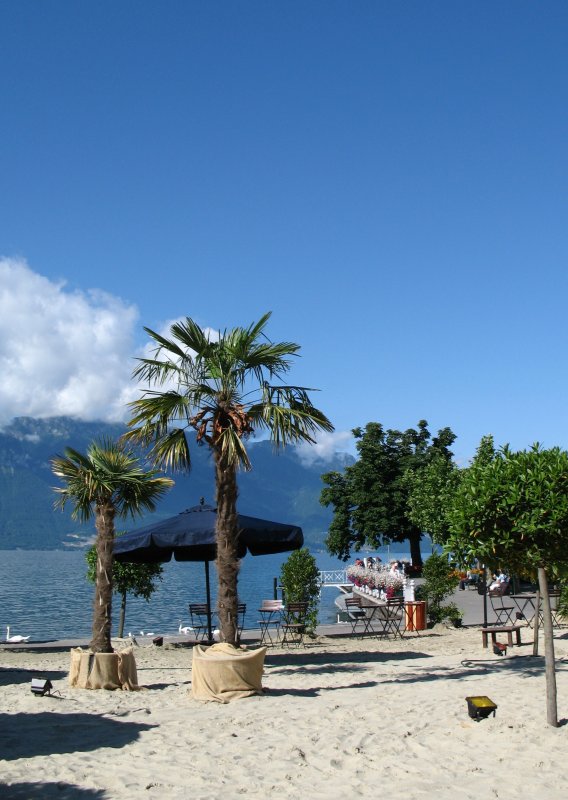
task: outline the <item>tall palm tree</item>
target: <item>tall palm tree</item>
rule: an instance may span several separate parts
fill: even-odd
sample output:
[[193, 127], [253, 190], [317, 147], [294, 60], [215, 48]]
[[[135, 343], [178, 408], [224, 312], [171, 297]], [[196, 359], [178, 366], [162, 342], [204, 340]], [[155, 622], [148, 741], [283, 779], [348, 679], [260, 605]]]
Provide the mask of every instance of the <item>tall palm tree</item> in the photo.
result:
[[238, 573], [237, 468], [249, 470], [251, 466], [245, 443], [251, 433], [265, 430], [278, 448], [292, 442], [314, 442], [316, 430], [333, 431], [333, 426], [323, 413], [312, 405], [306, 388], [281, 384], [282, 377], [291, 367], [290, 357], [298, 355], [299, 345], [289, 342], [272, 343], [263, 333], [271, 313], [267, 314], [247, 328], [239, 327], [211, 336], [190, 318], [172, 325], [169, 339], [145, 327], [145, 331], [157, 345], [153, 358], [141, 359], [133, 375], [149, 386], [140, 399], [132, 403], [133, 414], [127, 438], [151, 446], [150, 455], [156, 465], [166, 469], [190, 469], [191, 462], [186, 430], [195, 429], [197, 443], [206, 443], [212, 450], [215, 468], [217, 517], [216, 526], [218, 589], [218, 605], [221, 639], [233, 645], [237, 643], [237, 579]]
[[70, 447], [65, 449], [65, 456], [57, 456], [51, 460], [52, 472], [66, 484], [53, 490], [59, 495], [54, 507], [63, 509], [69, 501], [73, 504], [72, 517], [84, 521], [90, 520], [94, 512], [97, 535], [95, 544], [97, 555], [91, 650], [95, 652], [111, 653], [112, 570], [115, 517], [137, 516], [146, 511], [155, 511], [155, 502], [174, 484], [170, 478], [160, 477], [155, 470], [144, 471], [135, 455], [121, 445], [109, 440], [104, 440], [100, 443], [92, 442], [85, 456]]

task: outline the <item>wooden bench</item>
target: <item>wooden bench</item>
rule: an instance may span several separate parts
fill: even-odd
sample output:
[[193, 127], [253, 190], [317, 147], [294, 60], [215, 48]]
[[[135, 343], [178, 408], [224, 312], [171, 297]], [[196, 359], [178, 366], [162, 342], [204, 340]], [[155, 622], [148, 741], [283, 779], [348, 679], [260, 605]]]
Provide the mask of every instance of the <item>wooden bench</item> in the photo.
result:
[[512, 647], [513, 645], [513, 632], [516, 636], [516, 643], [519, 647], [521, 644], [521, 626], [512, 625], [510, 626], [491, 626], [482, 628], [482, 633], [483, 647], [488, 648], [488, 634], [491, 634], [492, 644], [496, 643], [496, 637], [497, 633], [507, 633], [508, 645]]

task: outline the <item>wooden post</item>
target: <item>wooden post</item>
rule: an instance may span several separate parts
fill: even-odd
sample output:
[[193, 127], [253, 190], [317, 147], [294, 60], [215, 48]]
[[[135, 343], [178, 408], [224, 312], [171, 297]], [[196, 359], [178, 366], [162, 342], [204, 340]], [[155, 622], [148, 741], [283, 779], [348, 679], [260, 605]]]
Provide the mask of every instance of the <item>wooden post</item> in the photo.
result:
[[533, 656], [538, 656], [539, 644], [540, 613], [540, 590], [537, 588], [535, 603], [536, 610], [535, 613], [533, 631], [534, 631], [533, 644]]
[[558, 728], [557, 705], [557, 694], [555, 670], [555, 661], [553, 631], [551, 610], [548, 589], [548, 581], [545, 569], [541, 567], [538, 568], [539, 587], [543, 602], [543, 612], [545, 647], [546, 696], [547, 712], [547, 720], [550, 725]]

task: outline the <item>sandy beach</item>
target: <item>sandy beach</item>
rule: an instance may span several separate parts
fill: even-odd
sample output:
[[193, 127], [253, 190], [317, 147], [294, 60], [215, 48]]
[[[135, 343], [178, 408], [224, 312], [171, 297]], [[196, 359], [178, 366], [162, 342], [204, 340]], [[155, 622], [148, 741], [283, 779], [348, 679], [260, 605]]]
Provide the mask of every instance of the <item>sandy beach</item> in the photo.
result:
[[[532, 658], [531, 630], [523, 630], [523, 647], [513, 647], [503, 659], [482, 647], [478, 628], [439, 628], [395, 640], [320, 637], [299, 650], [270, 649], [267, 655], [264, 681], [267, 694], [226, 704], [201, 703], [191, 699], [191, 648], [171, 645], [160, 648], [146, 644], [136, 650], [139, 683], [146, 688], [140, 692], [72, 690], [68, 687], [69, 651], [0, 650], [1, 707], [0, 752], [2, 763], [0, 795], [4, 798], [213, 798], [220, 797], [337, 798], [345, 796], [404, 798], [535, 798], [564, 798], [568, 790], [566, 763], [568, 724], [555, 729], [546, 724], [544, 658]], [[557, 631], [555, 639], [560, 720], [568, 719], [568, 634]], [[488, 695], [498, 706], [497, 714], [478, 723], [468, 717], [466, 695]], [[30, 690], [31, 678], [48, 677], [62, 697], [35, 697]]]

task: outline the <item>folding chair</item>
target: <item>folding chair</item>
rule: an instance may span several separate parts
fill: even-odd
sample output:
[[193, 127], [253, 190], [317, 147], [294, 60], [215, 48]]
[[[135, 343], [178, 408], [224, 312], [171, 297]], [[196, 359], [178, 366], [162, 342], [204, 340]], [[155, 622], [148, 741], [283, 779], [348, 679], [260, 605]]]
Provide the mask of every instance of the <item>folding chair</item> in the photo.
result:
[[488, 591], [492, 608], [497, 618], [496, 625], [503, 626], [513, 624], [513, 614], [516, 613], [517, 607], [514, 605], [505, 605], [503, 599], [504, 595], [508, 593], [509, 585], [503, 582], [499, 587]]
[[306, 630], [306, 618], [308, 605], [307, 602], [297, 602], [295, 603], [288, 603], [285, 608], [283, 613], [284, 617], [281, 627], [283, 632], [282, 645], [297, 644], [299, 647], [303, 642]]
[[[197, 639], [208, 640], [208, 606], [204, 603], [190, 603], [188, 607], [190, 616], [190, 625], [195, 630]], [[210, 618], [213, 619], [213, 611]], [[212, 627], [213, 629], [213, 622], [211, 622]]]
[[258, 622], [261, 635], [260, 642], [261, 645], [272, 645], [279, 641], [281, 621], [282, 621], [281, 614], [283, 607], [282, 600], [263, 600], [259, 612], [261, 618]]
[[246, 612], [246, 603], [238, 603], [237, 610], [237, 630], [238, 638], [241, 638], [244, 627]]
[[389, 624], [389, 629], [395, 636], [403, 637], [406, 625], [406, 618], [403, 598], [387, 599], [388, 618]]
[[361, 598], [357, 596], [345, 598], [345, 603], [347, 615], [352, 629], [352, 633], [356, 635], [358, 625], [362, 624], [363, 628], [362, 633], [368, 632], [369, 622], [369, 618], [365, 609], [362, 607]]

